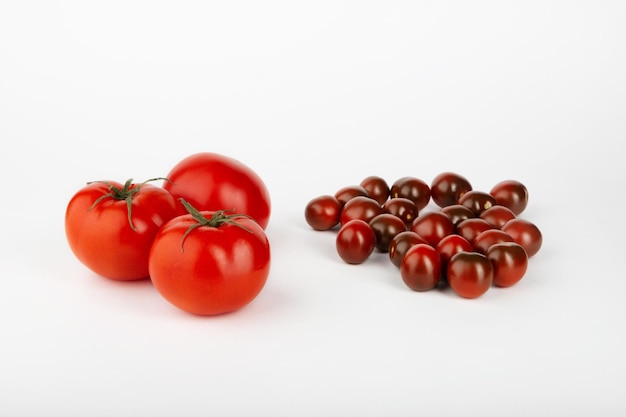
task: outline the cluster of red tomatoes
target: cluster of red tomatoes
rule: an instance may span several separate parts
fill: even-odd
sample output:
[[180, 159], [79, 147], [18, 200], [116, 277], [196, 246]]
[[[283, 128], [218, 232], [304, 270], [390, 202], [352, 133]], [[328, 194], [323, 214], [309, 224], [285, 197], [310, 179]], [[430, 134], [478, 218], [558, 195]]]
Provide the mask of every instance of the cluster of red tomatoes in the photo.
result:
[[[305, 208], [305, 220], [315, 230], [337, 230], [336, 248], [341, 259], [350, 264], [362, 264], [375, 250], [388, 254], [392, 264], [399, 268], [403, 282], [412, 290], [425, 291], [447, 284], [459, 295], [465, 298], [476, 298], [482, 295], [492, 286], [509, 287], [517, 283], [526, 273], [529, 259], [538, 252], [542, 244], [542, 234], [534, 223], [518, 217], [528, 205], [528, 191], [524, 184], [513, 179], [498, 182], [489, 192], [474, 190], [468, 179], [455, 172], [443, 172], [436, 176], [429, 185], [421, 179], [413, 177], [403, 177], [389, 185], [384, 178], [373, 176], [365, 178], [360, 184], [343, 187], [333, 195], [321, 195], [309, 201]], [[435, 210], [425, 211], [431, 200], [439, 207]]]
[[[248, 304], [260, 293], [266, 282], [270, 267], [270, 246], [265, 232], [270, 216], [270, 198], [267, 188], [259, 176], [247, 166], [230, 157], [214, 153], [198, 153], [187, 157], [177, 163], [165, 177], [134, 184], [130, 179], [123, 184], [113, 181], [97, 181], [89, 183], [78, 191], [70, 200], [65, 213], [65, 231], [70, 248], [78, 259], [93, 272], [113, 280], [127, 280], [151, 279], [158, 292], [169, 302], [185, 311], [199, 315], [215, 315], [236, 310]], [[163, 180], [162, 187], [150, 183], [155, 180]]]

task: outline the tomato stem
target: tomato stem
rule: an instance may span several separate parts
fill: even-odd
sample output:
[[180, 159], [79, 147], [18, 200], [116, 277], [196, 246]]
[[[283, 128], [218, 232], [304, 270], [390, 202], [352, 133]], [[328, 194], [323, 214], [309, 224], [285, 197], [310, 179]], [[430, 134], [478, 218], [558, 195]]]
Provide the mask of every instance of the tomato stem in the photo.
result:
[[[230, 224], [238, 227], [250, 233], [253, 233], [253, 231], [239, 223], [234, 219], [241, 218], [247, 218], [252, 219], [252, 217], [246, 214], [235, 213], [235, 209], [223, 210], [218, 210], [212, 213], [210, 218], [205, 217], [203, 214], [183, 198], [179, 198], [179, 200], [190, 214], [196, 222], [189, 227], [184, 233], [180, 244], [181, 248], [181, 252], [184, 252], [183, 244], [188, 234], [198, 227], [212, 227], [217, 228], [225, 224]], [[227, 214], [229, 213], [234, 213], [234, 214]]]
[[96, 206], [102, 201], [108, 198], [111, 198], [115, 200], [125, 200], [127, 207], [127, 215], [130, 226], [132, 230], [137, 231], [137, 229], [132, 221], [132, 199], [135, 194], [139, 192], [142, 186], [149, 182], [160, 180], [170, 181], [169, 179], [161, 177], [155, 177], [147, 180], [141, 183], [133, 185], [132, 178], [127, 180], [122, 188], [117, 187], [106, 181], [95, 181], [87, 182], [88, 185], [95, 183], [100, 183], [109, 186], [109, 192], [97, 198], [88, 210], [92, 210]]

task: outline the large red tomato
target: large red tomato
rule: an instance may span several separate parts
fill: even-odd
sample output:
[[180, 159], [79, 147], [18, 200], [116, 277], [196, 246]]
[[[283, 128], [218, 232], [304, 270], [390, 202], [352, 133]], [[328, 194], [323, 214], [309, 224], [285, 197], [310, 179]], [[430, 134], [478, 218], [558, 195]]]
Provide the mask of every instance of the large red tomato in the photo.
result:
[[264, 230], [254, 221], [245, 215], [233, 214], [223, 211], [205, 211], [199, 212], [185, 202], [190, 214], [179, 216], [166, 223], [156, 236], [150, 252], [149, 266], [150, 276], [158, 292], [173, 305], [187, 312], [198, 315], [215, 315], [235, 311], [250, 303], [263, 289], [270, 271], [270, 246]]
[[113, 181], [92, 182], [80, 189], [71, 199], [66, 209], [65, 218], [65, 230], [68, 243], [78, 260], [94, 272], [108, 278], [118, 280], [136, 280], [148, 277], [148, 256], [154, 238], [161, 226], [176, 215], [176, 201], [170, 193], [160, 187], [145, 183], [135, 184], [130, 180], [123, 184]]
[[[236, 159], [216, 153], [204, 152], [188, 156], [175, 165], [167, 176], [168, 180], [162, 186], [178, 199], [183, 198], [199, 211], [233, 210], [237, 213], [250, 215], [264, 230], [269, 223], [271, 207], [269, 192], [261, 178], [250, 168]], [[187, 210], [179, 204], [179, 214], [187, 214]]]

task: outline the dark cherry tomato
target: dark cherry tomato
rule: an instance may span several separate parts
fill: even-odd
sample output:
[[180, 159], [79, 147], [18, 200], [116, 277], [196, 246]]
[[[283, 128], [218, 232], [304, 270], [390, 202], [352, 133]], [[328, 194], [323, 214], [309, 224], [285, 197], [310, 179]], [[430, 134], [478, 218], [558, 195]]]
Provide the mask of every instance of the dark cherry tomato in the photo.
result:
[[390, 198], [396, 198], [401, 197], [410, 199], [415, 203], [419, 211], [423, 210], [428, 204], [430, 200], [431, 194], [429, 185], [419, 178], [411, 177], [401, 177], [393, 183], [390, 190]]
[[341, 205], [337, 199], [331, 195], [322, 195], [311, 200], [305, 207], [305, 221], [315, 230], [328, 230], [339, 224], [341, 209]]
[[474, 250], [480, 253], [485, 254], [489, 248], [491, 246], [498, 243], [513, 242], [513, 239], [510, 235], [499, 229], [493, 229], [485, 230], [477, 235], [471, 242]]
[[506, 242], [492, 245], [488, 250], [486, 255], [493, 265], [494, 275], [493, 281], [494, 285], [501, 287], [509, 287], [520, 281], [526, 273], [528, 265], [528, 257], [526, 252], [521, 245], [514, 242]]
[[476, 216], [480, 216], [481, 213], [497, 204], [496, 199], [490, 194], [486, 192], [475, 190], [473, 190], [466, 193], [459, 199], [458, 203], [467, 207], [473, 211]]
[[516, 215], [518, 215], [526, 209], [528, 202], [528, 191], [525, 185], [516, 180], [506, 180], [498, 183], [491, 189], [490, 193], [495, 199], [498, 204], [507, 207]]
[[479, 297], [488, 291], [492, 284], [494, 275], [492, 263], [485, 255], [475, 252], [460, 252], [452, 256], [448, 263], [446, 272], [449, 285], [459, 296], [472, 299]]
[[440, 211], [445, 214], [451, 219], [452, 223], [456, 226], [462, 221], [470, 218], [474, 218], [475, 216], [474, 212], [470, 209], [462, 205], [458, 204], [454, 204], [449, 206], [443, 207]]
[[529, 258], [535, 255], [541, 248], [543, 239], [542, 234], [538, 227], [533, 223], [523, 219], [517, 218], [509, 221], [500, 229], [510, 235], [516, 243], [520, 244], [526, 251]]
[[381, 177], [377, 176], [368, 176], [361, 181], [360, 185], [368, 192], [369, 196], [377, 201], [381, 205], [387, 201], [389, 197], [390, 193], [390, 188], [385, 179]]
[[359, 264], [364, 262], [372, 253], [375, 247], [375, 235], [373, 230], [368, 223], [362, 220], [356, 219], [348, 222], [342, 225], [337, 234], [336, 241], [336, 250], [343, 261], [350, 264]]
[[399, 268], [404, 257], [409, 248], [417, 244], [428, 244], [428, 242], [422, 237], [416, 233], [409, 230], [407, 230], [396, 235], [391, 241], [389, 247], [389, 256], [392, 264]]
[[516, 217], [516, 215], [508, 208], [502, 205], [496, 205], [481, 213], [479, 217], [485, 219], [489, 223], [495, 228], [499, 229], [508, 221]]
[[343, 225], [349, 221], [355, 219], [360, 219], [366, 222], [368, 222], [377, 215], [382, 213], [382, 208], [376, 200], [363, 196], [356, 196], [346, 202], [340, 214], [340, 224]]
[[456, 233], [462, 236], [471, 243], [477, 235], [482, 232], [493, 228], [487, 221], [481, 218], [477, 217], [476, 218], [472, 218], [461, 221], [456, 227]]
[[385, 253], [388, 252], [391, 240], [398, 234], [407, 230], [407, 225], [397, 216], [387, 213], [382, 213], [372, 218], [369, 223], [374, 232], [376, 239], [376, 248], [380, 251]]
[[446, 280], [447, 265], [452, 256], [460, 252], [469, 252], [473, 251], [473, 247], [471, 243], [461, 236], [457, 234], [451, 234], [441, 239], [436, 248], [440, 255], [442, 266], [442, 278]]
[[410, 230], [420, 235], [433, 247], [437, 245], [442, 238], [453, 233], [454, 233], [454, 225], [447, 215], [438, 211], [432, 211], [423, 214], [417, 217], [410, 226]]
[[340, 188], [334, 195], [341, 204], [342, 206], [346, 204], [349, 200], [355, 197], [360, 196], [369, 197], [369, 194], [365, 188], [359, 185], [351, 185]]
[[433, 180], [430, 187], [431, 193], [431, 197], [436, 204], [440, 207], [444, 207], [457, 204], [460, 198], [467, 192], [472, 190], [472, 187], [468, 179], [461, 175], [453, 172], [443, 172], [436, 176]]
[[403, 220], [406, 224], [410, 224], [414, 219], [418, 217], [418, 211], [417, 207], [413, 201], [406, 198], [399, 197], [388, 199], [382, 206], [383, 212], [389, 213], [394, 215], [398, 217]]
[[435, 288], [439, 282], [441, 275], [441, 261], [440, 256], [436, 249], [429, 245], [425, 244], [417, 244], [408, 249], [401, 263], [400, 270], [401, 276], [405, 284], [411, 289], [415, 291], [426, 291]]

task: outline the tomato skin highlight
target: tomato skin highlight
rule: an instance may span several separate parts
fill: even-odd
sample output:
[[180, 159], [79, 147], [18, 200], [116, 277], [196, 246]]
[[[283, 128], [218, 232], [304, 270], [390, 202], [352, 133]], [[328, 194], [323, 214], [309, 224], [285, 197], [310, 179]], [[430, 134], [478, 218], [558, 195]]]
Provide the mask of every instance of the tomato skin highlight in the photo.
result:
[[[270, 271], [271, 257], [270, 244], [262, 227], [254, 220], [241, 217], [233, 220], [248, 231], [234, 224], [223, 224], [218, 227], [199, 226], [194, 229], [184, 237], [189, 227], [197, 223], [189, 213], [173, 219], [164, 225], [157, 235], [151, 248], [149, 263], [150, 277], [157, 291], [174, 306], [194, 315], [207, 316], [223, 314], [239, 310], [254, 300], [265, 286]], [[209, 211], [200, 211], [204, 216], [209, 217], [213, 214]]]
[[[132, 230], [126, 201], [106, 197], [94, 205], [95, 201], [111, 191], [111, 186], [121, 189], [125, 186], [115, 181], [101, 181], [88, 184], [76, 192], [68, 203], [65, 214], [65, 230], [67, 241], [76, 258], [89, 269], [100, 276], [114, 280], [127, 281], [145, 279], [149, 276], [148, 263], [149, 253], [153, 240], [159, 229], [177, 214], [177, 203], [172, 195], [160, 187], [145, 183], [140, 185], [140, 189], [132, 196], [131, 221], [136, 230]], [[139, 185], [131, 184], [131, 190]]]
[[[230, 210], [251, 216], [265, 230], [270, 220], [271, 208], [271, 202], [269, 192], [265, 184], [258, 174], [245, 164], [231, 157], [211, 152], [201, 152], [189, 156], [181, 160], [172, 168], [167, 176], [169, 181], [164, 182], [163, 188], [169, 191], [177, 200], [183, 198], [198, 210], [203, 211]], [[187, 212], [182, 205], [178, 203], [178, 214], [186, 216]]]

